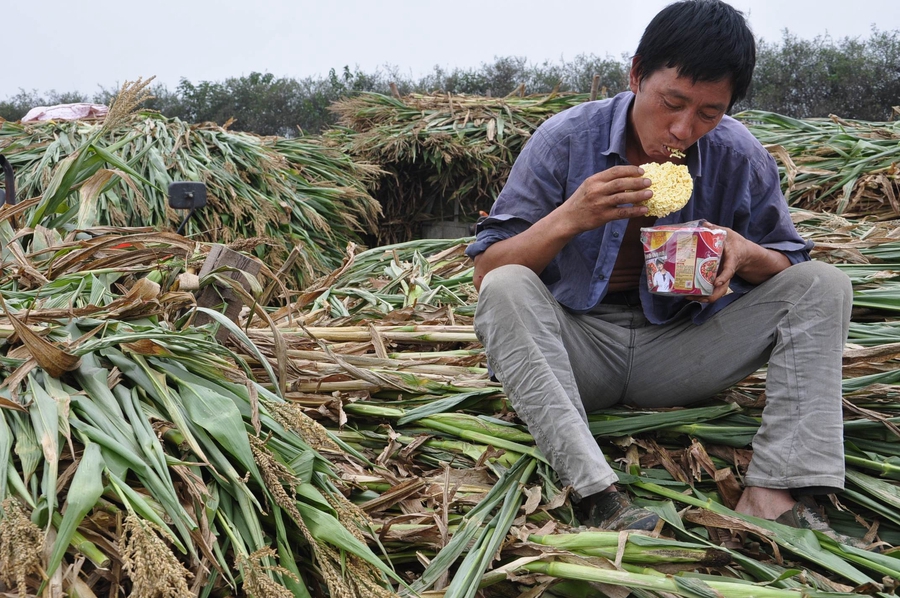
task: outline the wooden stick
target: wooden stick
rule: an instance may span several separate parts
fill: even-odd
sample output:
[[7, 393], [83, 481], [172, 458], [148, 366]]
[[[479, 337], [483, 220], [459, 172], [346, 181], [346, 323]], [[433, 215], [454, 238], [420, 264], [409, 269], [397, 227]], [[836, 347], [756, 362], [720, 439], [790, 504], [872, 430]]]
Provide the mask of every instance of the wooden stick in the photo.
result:
[[[429, 342], [478, 342], [472, 326], [375, 326], [374, 328], [382, 337], [386, 341]], [[334, 341], [368, 341], [372, 339], [372, 332], [369, 328], [360, 326], [352, 326], [336, 327], [309, 327], [305, 329], [287, 328], [279, 328], [279, 332], [287, 339], [291, 337], [313, 337], [321, 340]], [[247, 331], [252, 339], [254, 335], [269, 336], [273, 334], [271, 330], [261, 328]]]
[[[259, 263], [250, 258], [228, 248], [223, 245], [214, 245], [206, 259], [199, 274], [201, 279], [215, 270], [224, 267], [232, 267], [232, 271], [228, 272], [229, 277], [239, 282], [247, 291], [251, 293], [251, 285], [245, 274], [255, 276], [259, 273], [261, 267]], [[233, 290], [222, 284], [204, 286], [197, 298], [198, 306], [215, 309], [224, 303], [225, 307], [224, 315], [236, 323], [242, 306], [241, 300]], [[216, 334], [216, 338], [220, 343], [224, 343], [230, 333], [224, 326], [220, 326]], [[194, 325], [199, 326], [212, 320], [208, 315], [199, 312], [194, 319]]]
[[599, 73], [593, 76], [590, 97], [590, 101], [595, 101], [597, 98], [599, 89], [600, 77]]

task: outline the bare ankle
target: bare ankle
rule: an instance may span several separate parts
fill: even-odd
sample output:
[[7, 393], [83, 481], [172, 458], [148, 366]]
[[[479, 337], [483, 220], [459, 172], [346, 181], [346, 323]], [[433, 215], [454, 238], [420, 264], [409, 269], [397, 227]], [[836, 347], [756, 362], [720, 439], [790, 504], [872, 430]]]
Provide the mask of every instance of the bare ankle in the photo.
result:
[[746, 487], [735, 509], [736, 512], [765, 519], [774, 520], [785, 512], [791, 510], [796, 503], [789, 490], [758, 487]]

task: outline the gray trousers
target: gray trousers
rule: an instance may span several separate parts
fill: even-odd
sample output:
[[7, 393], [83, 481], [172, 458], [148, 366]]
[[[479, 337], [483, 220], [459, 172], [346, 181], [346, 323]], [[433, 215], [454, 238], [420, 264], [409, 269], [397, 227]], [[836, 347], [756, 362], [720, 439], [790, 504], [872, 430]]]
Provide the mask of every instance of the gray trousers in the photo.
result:
[[591, 314], [577, 315], [562, 308], [531, 269], [513, 264], [489, 271], [481, 286], [475, 322], [476, 333], [484, 346], [490, 364], [515, 408], [565, 486], [570, 484], [581, 498], [600, 491], [618, 481], [587, 426], [587, 413], [621, 403], [642, 408], [672, 407], [706, 399], [736, 383], [767, 363], [766, 402], [760, 428], [753, 441], [754, 455], [744, 482], [748, 485], [780, 489], [799, 489], [817, 486], [843, 489], [844, 463], [841, 394], [841, 360], [852, 308], [852, 289], [848, 277], [831, 265], [813, 261], [791, 266], [723, 309], [700, 326], [686, 319], [665, 325], [653, 325], [647, 322], [639, 305], [601, 305]]

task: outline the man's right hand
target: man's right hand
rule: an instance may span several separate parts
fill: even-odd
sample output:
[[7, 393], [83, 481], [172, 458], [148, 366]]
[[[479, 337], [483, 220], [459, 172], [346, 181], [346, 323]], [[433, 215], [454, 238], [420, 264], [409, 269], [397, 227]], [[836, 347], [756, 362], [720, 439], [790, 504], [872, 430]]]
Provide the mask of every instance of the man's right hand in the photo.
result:
[[576, 235], [602, 226], [614, 220], [646, 216], [648, 209], [641, 205], [625, 205], [645, 201], [651, 197], [650, 180], [642, 177], [643, 170], [635, 166], [617, 166], [588, 177], [566, 201], [522, 233], [491, 245], [486, 251], [475, 258], [474, 285], [479, 289], [483, 277], [494, 268], [509, 264], [521, 264], [540, 274], [553, 259]]
[[636, 166], [615, 166], [587, 178], [569, 199], [564, 202], [551, 216], [568, 225], [573, 231], [572, 236], [600, 227], [614, 220], [646, 216], [648, 209], [642, 203], [652, 196], [650, 179], [642, 177], [644, 171]]

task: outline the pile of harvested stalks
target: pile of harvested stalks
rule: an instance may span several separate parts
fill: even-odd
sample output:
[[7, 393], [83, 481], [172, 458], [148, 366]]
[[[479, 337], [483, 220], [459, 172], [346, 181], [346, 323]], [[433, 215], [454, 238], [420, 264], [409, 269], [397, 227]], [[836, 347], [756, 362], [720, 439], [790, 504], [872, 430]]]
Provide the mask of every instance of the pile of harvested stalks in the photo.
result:
[[[192, 294], [177, 290], [172, 278], [203, 258], [207, 248], [169, 232], [106, 230], [89, 237], [67, 239], [45, 229], [15, 237], [8, 223], [16, 212], [34, 208], [25, 204], [0, 209], [3, 266], [0, 335], [4, 340], [0, 412], [0, 582], [24, 595], [41, 594], [114, 595], [123, 590], [128, 595], [277, 595], [388, 596], [399, 579], [364, 541], [368, 528], [366, 516], [340, 491], [346, 487], [320, 453], [322, 443], [357, 454], [285, 399], [282, 389], [271, 391], [252, 380], [246, 359], [216, 342], [209, 327], [190, 326], [196, 308]], [[200, 280], [201, 287], [224, 278], [220, 272]], [[244, 334], [226, 319], [239, 339]], [[263, 355], [247, 345], [256, 360]]]
[[415, 94], [399, 99], [371, 92], [337, 102], [331, 106], [343, 128], [326, 133], [357, 160], [378, 165], [385, 173], [373, 193], [380, 203], [383, 213], [378, 235], [378, 245], [405, 241], [420, 237], [426, 226], [444, 220], [475, 222], [479, 212], [489, 210], [507, 177], [513, 162], [534, 130], [549, 116], [587, 100], [588, 94], [555, 94], [520, 97], [489, 98], [446, 94], [421, 95]]
[[[816, 258], [834, 262], [852, 278], [857, 303], [844, 368], [848, 478], [848, 489], [824, 507], [836, 529], [889, 550], [885, 555], [842, 546], [823, 536], [741, 516], [732, 511], [764, 403], [764, 371], [700, 407], [653, 412], [614, 409], [590, 415], [591, 427], [627, 487], [642, 504], [657, 510], [669, 525], [652, 536], [578, 533], [567, 497], [497, 384], [488, 379], [482, 352], [471, 328], [472, 302], [471, 265], [453, 243], [415, 242], [360, 253], [290, 309], [274, 314], [292, 368], [286, 396], [376, 464], [363, 470], [341, 457], [330, 458], [344, 479], [359, 486], [352, 496], [373, 519], [381, 541], [415, 589], [445, 596], [506, 595], [584, 596], [628, 594], [611, 586], [627, 587], [636, 596], [686, 595], [771, 596], [890, 592], [900, 580], [900, 571], [889, 548], [900, 541], [900, 492], [895, 461], [900, 455], [897, 318], [900, 277], [900, 226], [896, 223], [860, 223], [817, 213], [796, 211], [793, 216], [804, 234], [819, 243]], [[247, 334], [274, 365], [277, 353], [273, 331], [252, 325]], [[729, 550], [710, 540], [716, 530], [737, 530], [748, 542], [742, 550]]]
[[[427, 225], [444, 220], [475, 222], [480, 211], [488, 211], [505, 183], [513, 162], [535, 129], [545, 120], [560, 111], [589, 100], [588, 94], [555, 94], [521, 97], [489, 98], [441, 94], [394, 97], [366, 93], [332, 105], [343, 128], [326, 133], [328, 138], [338, 143], [355, 159], [377, 165], [386, 173], [373, 192], [384, 213], [377, 240], [380, 245], [420, 238]], [[900, 216], [900, 124], [844, 120], [840, 118], [799, 120], [755, 110], [736, 115], [779, 161], [783, 189], [791, 206], [858, 217], [863, 215], [893, 218]]]
[[[703, 405], [660, 411], [613, 409], [591, 414], [590, 427], [628, 492], [666, 523], [652, 533], [613, 534], [579, 528], [568, 496], [498, 384], [490, 379], [471, 323], [477, 303], [470, 263], [457, 241], [421, 240], [359, 251], [351, 244], [341, 265], [314, 280], [307, 274], [299, 291], [287, 289], [284, 272], [260, 261], [261, 277], [246, 290], [221, 269], [202, 276], [196, 286], [231, 287], [246, 305], [238, 324], [198, 304], [186, 284], [210, 252], [208, 243], [151, 228], [96, 227], [103, 201], [122, 203], [123, 192], [107, 185], [129, 179], [134, 193], [163, 184], [144, 173], [155, 148], [148, 135], [105, 138], [96, 128], [81, 135], [78, 123], [67, 135], [28, 138], [44, 145], [39, 162], [20, 161], [26, 181], [44, 179], [40, 193], [0, 212], [0, 592], [48, 595], [388, 597], [625, 596], [891, 596], [900, 582], [900, 464], [900, 221], [863, 221], [798, 209], [792, 214], [803, 235], [817, 242], [814, 258], [836, 263], [853, 280], [854, 308], [843, 374], [848, 489], [823, 507], [837, 531], [862, 539], [872, 550], [844, 546], [821, 534], [742, 516], [732, 511], [765, 403], [763, 370]], [[240, 184], [277, 190], [303, 180], [338, 180], [342, 169], [291, 141], [258, 139], [238, 152], [215, 130], [203, 151], [229, 157], [215, 173], [225, 197], [242, 171], [240, 156], [271, 142], [281, 159], [269, 154], [261, 181]], [[144, 115], [128, 125], [171, 131], [169, 122]], [[200, 127], [179, 131], [173, 144], [200, 144]], [[435, 108], [434, 125], [468, 128], [466, 118], [445, 122]], [[494, 113], [494, 135], [515, 111]], [[204, 173], [203, 159], [175, 161]], [[28, 155], [27, 146], [10, 144], [14, 155]], [[223, 345], [214, 334], [223, 326], [230, 335]], [[529, 125], [518, 122], [515, 134], [524, 137]], [[144, 148], [120, 157], [130, 143]], [[355, 187], [349, 179], [327, 189]], [[194, 326], [200, 314], [212, 323]]]
[[339, 265], [345, 246], [375, 232], [379, 209], [365, 187], [378, 170], [352, 161], [344, 153], [325, 147], [317, 138], [266, 138], [227, 129], [213, 124], [194, 125], [148, 112], [123, 116], [117, 123], [85, 121], [28, 124], [0, 122], [0, 150], [14, 167], [17, 177], [17, 194], [21, 199], [43, 198], [24, 218], [28, 226], [92, 228], [98, 226], [149, 226], [164, 230], [175, 230], [186, 214], [167, 207], [167, 187], [174, 181], [203, 181], [208, 189], [208, 205], [196, 211], [186, 225], [185, 234], [198, 241], [235, 243], [277, 268], [290, 256], [295, 288]]
[[[667, 525], [653, 534], [612, 534], [579, 529], [567, 496], [497, 383], [488, 379], [483, 353], [470, 327], [475, 301], [471, 265], [454, 242], [422, 241], [359, 252], [282, 307], [250, 306], [239, 327], [221, 317], [201, 328], [191, 326], [193, 296], [177, 289], [178, 274], [202, 260], [207, 247], [170, 234], [115, 230], [69, 239], [44, 230], [16, 236], [8, 223], [15, 214], [8, 206], [0, 216], [3, 235], [3, 387], [0, 398], [0, 582], [34, 596], [43, 585], [67, 592], [181, 595], [185, 587], [201, 595], [424, 596], [592, 595], [681, 596], [765, 596], [889, 594], [900, 578], [894, 555], [842, 546], [822, 535], [736, 515], [731, 509], [764, 403], [762, 372], [702, 406], [656, 412], [613, 409], [591, 415], [591, 428], [635, 499], [660, 513]], [[899, 480], [897, 292], [877, 294], [900, 284], [900, 232], [895, 223], [859, 223], [806, 211], [794, 214], [804, 234], [821, 243], [817, 257], [837, 262], [851, 277], [858, 303], [844, 362], [848, 489], [825, 508], [836, 528], [882, 547], [900, 543]], [[738, 551], [709, 540], [716, 529], [736, 530], [747, 542]], [[232, 335], [224, 347], [212, 338], [214, 326], [227, 326]], [[200, 284], [225, 283], [220, 272]], [[46, 552], [23, 550], [45, 540]]]
[[844, 215], [848, 217], [873, 216], [892, 219], [900, 217], [900, 122], [872, 122], [843, 119], [833, 115], [830, 119], [796, 119], [763, 111], [748, 111], [737, 115], [773, 155], [779, 163], [782, 174], [782, 186], [790, 205], [800, 208]]

